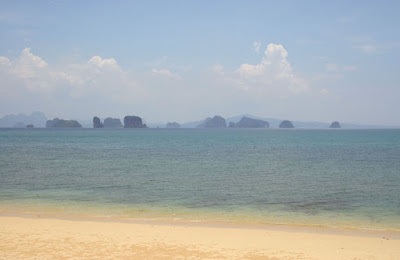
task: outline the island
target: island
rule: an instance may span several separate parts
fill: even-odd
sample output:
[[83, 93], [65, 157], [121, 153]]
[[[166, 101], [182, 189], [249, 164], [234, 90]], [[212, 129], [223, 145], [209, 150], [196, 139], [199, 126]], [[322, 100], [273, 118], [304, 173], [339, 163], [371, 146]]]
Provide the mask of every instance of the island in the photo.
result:
[[137, 116], [125, 116], [124, 121], [124, 128], [145, 128], [147, 127], [145, 123], [144, 125], [141, 118]]
[[104, 128], [122, 128], [123, 126], [120, 119], [116, 118], [113, 118], [109, 117], [105, 119], [103, 123]]
[[100, 119], [96, 116], [94, 117], [93, 118], [93, 128], [103, 128], [103, 125]]
[[283, 121], [279, 124], [279, 128], [294, 128], [294, 125], [289, 120], [285, 120]]
[[197, 126], [199, 128], [225, 128], [227, 127], [225, 119], [222, 117], [217, 115], [212, 118], [209, 117], [205, 119], [202, 123]]
[[46, 124], [46, 128], [82, 128], [82, 126], [78, 121], [74, 120], [67, 120], [56, 118], [52, 119], [54, 120], [47, 120]]
[[329, 128], [337, 128], [335, 129], [341, 128], [341, 126], [339, 122], [338, 121], [334, 121], [334, 123], [333, 121]]
[[241, 119], [238, 123], [229, 122], [229, 128], [269, 128], [269, 123], [266, 121], [251, 118], [243, 116]]

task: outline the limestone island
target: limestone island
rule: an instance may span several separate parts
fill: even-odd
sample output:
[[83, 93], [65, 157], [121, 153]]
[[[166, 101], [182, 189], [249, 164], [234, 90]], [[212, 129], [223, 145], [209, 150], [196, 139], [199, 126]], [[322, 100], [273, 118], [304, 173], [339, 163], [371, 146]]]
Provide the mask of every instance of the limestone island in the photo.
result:
[[294, 128], [294, 125], [289, 120], [285, 120], [283, 121], [279, 124], [279, 128]]
[[93, 116], [93, 128], [102, 128], [104, 127], [102, 121], [101, 123], [100, 117], [99, 119], [96, 115], [94, 118]]
[[202, 123], [197, 126], [199, 128], [225, 128], [227, 127], [225, 119], [222, 117], [217, 115], [212, 118], [209, 117], [205, 119]]
[[124, 121], [124, 128], [147, 128], [146, 124], [143, 124], [141, 118], [137, 116], [125, 116]]
[[67, 120], [56, 118], [52, 119], [54, 120], [47, 120], [46, 123], [46, 128], [82, 128], [82, 125], [78, 122], [75, 120]]
[[113, 118], [109, 117], [105, 119], [103, 123], [103, 127], [106, 128], [122, 128], [123, 126], [120, 119], [116, 118]]
[[247, 117], [242, 117], [240, 121], [237, 123], [229, 122], [229, 128], [269, 128], [269, 123], [266, 121], [251, 118]]
[[334, 121], [334, 123], [333, 121], [329, 128], [337, 128], [335, 129], [340, 128], [341, 128], [341, 126], [339, 122], [338, 121]]

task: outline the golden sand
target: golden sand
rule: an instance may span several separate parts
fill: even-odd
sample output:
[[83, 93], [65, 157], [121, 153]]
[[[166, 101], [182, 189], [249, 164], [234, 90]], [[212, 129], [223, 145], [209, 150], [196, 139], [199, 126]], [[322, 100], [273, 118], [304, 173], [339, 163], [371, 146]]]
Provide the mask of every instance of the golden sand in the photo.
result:
[[308, 232], [304, 230], [295, 230], [275, 228], [226, 227], [222, 226], [186, 225], [139, 223], [95, 222], [97, 221], [49, 219], [13, 217], [0, 217], [0, 259], [400, 259], [400, 241], [399, 237], [374, 233], [367, 235], [357, 233], [325, 232]]

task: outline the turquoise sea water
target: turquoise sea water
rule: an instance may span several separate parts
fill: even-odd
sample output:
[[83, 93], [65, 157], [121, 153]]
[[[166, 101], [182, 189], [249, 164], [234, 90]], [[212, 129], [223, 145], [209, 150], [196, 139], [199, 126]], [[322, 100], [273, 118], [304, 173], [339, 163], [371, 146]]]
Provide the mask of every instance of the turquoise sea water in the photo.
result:
[[289, 224], [316, 225], [365, 229], [383, 229], [400, 231], [400, 130], [342, 130], [216, 129], [115, 129], [75, 129], [71, 130], [43, 129], [0, 129], [0, 211], [5, 212], [13, 211], [35, 213], [54, 212], [59, 215], [80, 214], [125, 219], [162, 219], [171, 220], [239, 222], [269, 224]]

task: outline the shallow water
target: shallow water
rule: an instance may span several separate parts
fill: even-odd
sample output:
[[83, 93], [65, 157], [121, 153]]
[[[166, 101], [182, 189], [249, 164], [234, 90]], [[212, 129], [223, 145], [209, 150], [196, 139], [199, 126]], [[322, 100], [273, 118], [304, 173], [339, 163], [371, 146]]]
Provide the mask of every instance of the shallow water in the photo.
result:
[[335, 130], [223, 129], [73, 129], [69, 130], [53, 129], [0, 129], [0, 207], [3, 212], [15, 209], [28, 212], [54, 211], [58, 214], [83, 214], [124, 218], [147, 218], [180, 219], [196, 221], [233, 221], [254, 223], [315, 225], [369, 229], [379, 229], [400, 230], [400, 130]]

